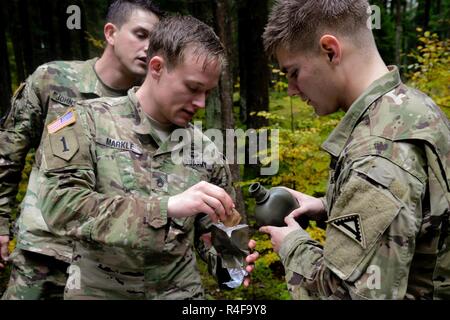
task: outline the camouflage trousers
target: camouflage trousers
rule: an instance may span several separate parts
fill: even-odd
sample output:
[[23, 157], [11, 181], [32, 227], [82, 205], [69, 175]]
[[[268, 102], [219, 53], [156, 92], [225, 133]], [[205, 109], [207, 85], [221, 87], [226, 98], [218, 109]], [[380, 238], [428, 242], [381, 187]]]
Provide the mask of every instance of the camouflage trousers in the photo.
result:
[[67, 279], [67, 273], [68, 263], [58, 260], [53, 257], [16, 248], [11, 255], [9, 260], [12, 264], [11, 274], [7, 289], [2, 297], [2, 300], [62, 300]]

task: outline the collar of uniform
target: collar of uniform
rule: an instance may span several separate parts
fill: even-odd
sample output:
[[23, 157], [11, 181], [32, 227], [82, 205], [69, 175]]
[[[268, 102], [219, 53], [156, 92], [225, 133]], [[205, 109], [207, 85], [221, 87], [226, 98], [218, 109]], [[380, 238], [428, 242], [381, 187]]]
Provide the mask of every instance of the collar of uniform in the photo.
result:
[[80, 72], [82, 76], [80, 81], [76, 82], [75, 85], [80, 93], [89, 94], [95, 93], [97, 96], [101, 96], [101, 84], [95, 71], [94, 66], [98, 58], [93, 58], [84, 62]]
[[[141, 141], [148, 141], [151, 139], [158, 147], [154, 155], [154, 156], [165, 153], [174, 151], [182, 148], [186, 144], [184, 140], [182, 142], [176, 141], [172, 141], [170, 136], [166, 141], [161, 141], [158, 134], [155, 131], [143, 110], [137, 98], [136, 93], [139, 87], [132, 87], [128, 92], [128, 96], [136, 116], [136, 121], [132, 129], [134, 131]], [[190, 131], [190, 126], [185, 129]], [[174, 127], [177, 129], [184, 129], [182, 128]]]
[[322, 148], [333, 156], [338, 157], [346, 144], [353, 130], [359, 121], [359, 120], [365, 113], [369, 107], [371, 105], [382, 96], [401, 84], [401, 79], [397, 66], [388, 66], [389, 72], [372, 83], [357, 99], [350, 107], [343, 118], [329, 136], [326, 141], [322, 144]]

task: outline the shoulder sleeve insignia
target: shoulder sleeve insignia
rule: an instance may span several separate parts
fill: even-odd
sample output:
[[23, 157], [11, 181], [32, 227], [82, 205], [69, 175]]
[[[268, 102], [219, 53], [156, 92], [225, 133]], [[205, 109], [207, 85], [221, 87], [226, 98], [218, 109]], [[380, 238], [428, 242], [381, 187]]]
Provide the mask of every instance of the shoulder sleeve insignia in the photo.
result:
[[341, 231], [346, 235], [359, 244], [364, 250], [366, 247], [366, 243], [362, 227], [361, 218], [359, 214], [355, 213], [356, 214], [350, 214], [343, 216], [338, 217], [334, 219], [328, 220], [327, 223]]
[[56, 133], [58, 131], [67, 126], [76, 122], [75, 110], [72, 108], [62, 116], [52, 122], [47, 126], [48, 132], [50, 134]]

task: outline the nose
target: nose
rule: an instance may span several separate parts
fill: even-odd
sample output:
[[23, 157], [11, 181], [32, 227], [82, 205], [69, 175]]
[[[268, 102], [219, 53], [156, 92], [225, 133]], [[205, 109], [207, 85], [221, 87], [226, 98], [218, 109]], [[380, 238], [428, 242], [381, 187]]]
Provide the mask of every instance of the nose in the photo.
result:
[[300, 92], [298, 88], [297, 83], [293, 81], [289, 81], [288, 84], [288, 95], [290, 96], [294, 96], [299, 95], [299, 91]]
[[195, 108], [199, 109], [201, 108], [205, 108], [206, 104], [206, 93], [204, 92], [200, 92], [202, 93], [197, 94], [194, 98], [192, 102]]

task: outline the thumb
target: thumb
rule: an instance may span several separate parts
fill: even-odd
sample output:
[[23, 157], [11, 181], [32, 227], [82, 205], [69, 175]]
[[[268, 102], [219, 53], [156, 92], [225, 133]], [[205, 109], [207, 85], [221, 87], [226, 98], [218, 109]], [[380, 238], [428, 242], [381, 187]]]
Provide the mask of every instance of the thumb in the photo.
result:
[[271, 235], [273, 227], [271, 226], [262, 226], [264, 227], [260, 227], [259, 230], [260, 232], [269, 234]]
[[286, 216], [284, 220], [288, 227], [300, 227], [300, 226], [295, 219], [294, 215], [292, 213], [287, 216]]
[[302, 215], [306, 214], [308, 210], [306, 210], [308, 209], [302, 206], [300, 206], [300, 207], [292, 211], [288, 216], [292, 216], [294, 219]]

